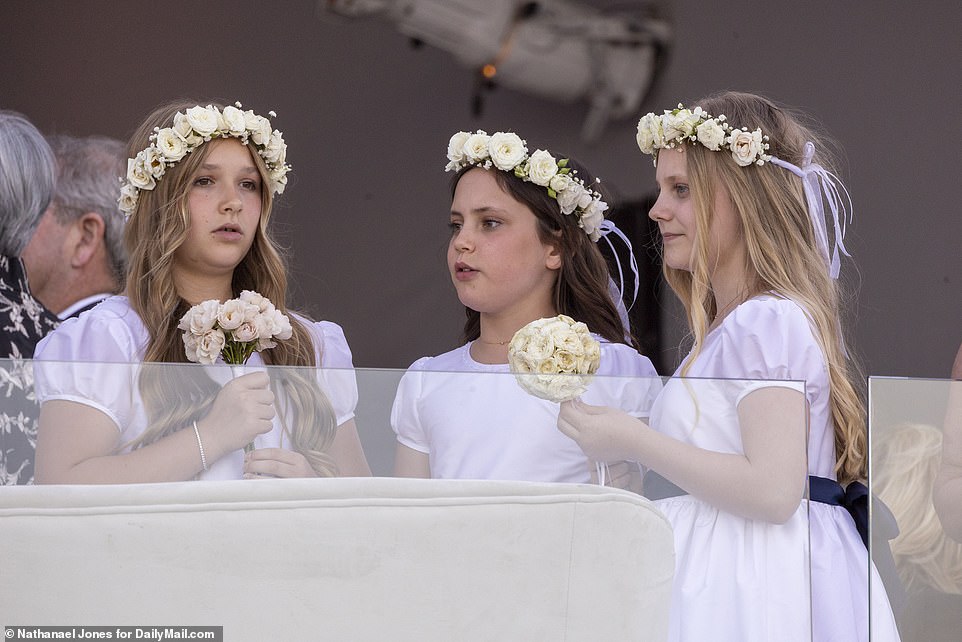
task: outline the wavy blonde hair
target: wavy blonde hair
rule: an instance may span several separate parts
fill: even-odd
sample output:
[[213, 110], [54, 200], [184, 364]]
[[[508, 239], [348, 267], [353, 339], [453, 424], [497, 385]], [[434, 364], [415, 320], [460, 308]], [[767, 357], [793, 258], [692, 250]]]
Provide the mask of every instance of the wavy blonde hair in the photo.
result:
[[[126, 292], [131, 306], [147, 327], [149, 338], [143, 359], [147, 362], [187, 363], [178, 321], [191, 305], [178, 294], [172, 271], [174, 253], [186, 240], [190, 225], [188, 195], [194, 174], [219, 141], [215, 140], [196, 149], [166, 171], [153, 190], [142, 191], [136, 207], [125, 227], [125, 243], [129, 259]], [[287, 286], [286, 266], [280, 250], [268, 231], [273, 201], [268, 173], [263, 160], [257, 153], [250, 154], [261, 176], [262, 215], [250, 250], [233, 272], [232, 289], [235, 295], [244, 289], [254, 290], [271, 300], [280, 311], [291, 316], [293, 338], [261, 353], [266, 364], [282, 366], [317, 366], [315, 347], [308, 328], [286, 308]], [[139, 387], [149, 419], [149, 428], [128, 446], [142, 447], [178, 430], [207, 413], [219, 388], [200, 367], [146, 367], [139, 376]], [[306, 368], [271, 368], [272, 387], [282, 394], [294, 416], [280, 414], [293, 449], [304, 455], [319, 476], [336, 476], [336, 467], [328, 452], [336, 430], [336, 418], [329, 400], [317, 384], [314, 371]], [[153, 129], [172, 126], [174, 114], [208, 102], [182, 101], [162, 105], [148, 116], [130, 140], [127, 156], [132, 157], [148, 146]]]
[[[718, 310], [709, 279], [711, 269], [709, 232], [712, 223], [715, 188], [724, 186], [730, 196], [745, 242], [750, 281], [742, 295], [746, 299], [768, 292], [796, 302], [806, 311], [816, 338], [825, 357], [830, 381], [830, 408], [833, 421], [837, 475], [842, 484], [867, 477], [866, 416], [862, 378], [846, 347], [842, 331], [839, 288], [830, 276], [824, 259], [817, 247], [800, 177], [772, 164], [739, 167], [728, 153], [713, 152], [698, 144], [685, 146], [688, 176], [694, 205], [696, 231], [690, 271], [664, 267], [664, 277], [683, 303], [694, 342], [692, 356], [681, 369], [683, 377], [698, 354]], [[817, 149], [815, 160], [831, 172], [835, 162], [827, 151], [829, 142], [816, 135], [801, 117], [758, 95], [726, 91], [691, 103], [714, 115], [724, 114], [733, 126], [760, 130], [769, 137], [769, 154], [801, 166], [805, 142], [812, 141]]]
[[899, 576], [908, 592], [917, 592], [929, 587], [950, 594], [962, 594], [962, 544], [947, 538], [933, 504], [932, 491], [939, 470], [942, 451], [942, 432], [936, 427], [924, 424], [900, 424], [887, 430], [879, 431], [873, 443], [873, 490], [891, 510], [898, 522], [901, 533], [890, 543]]

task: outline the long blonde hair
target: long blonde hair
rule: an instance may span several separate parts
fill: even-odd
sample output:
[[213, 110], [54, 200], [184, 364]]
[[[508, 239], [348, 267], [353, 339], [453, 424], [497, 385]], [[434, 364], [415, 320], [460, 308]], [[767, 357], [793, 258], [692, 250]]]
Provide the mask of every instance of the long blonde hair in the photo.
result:
[[934, 506], [932, 496], [933, 488], [940, 466], [943, 439], [941, 429], [931, 425], [905, 423], [877, 432], [873, 444], [873, 490], [891, 510], [897, 519], [900, 532], [892, 541], [891, 547], [899, 577], [908, 592], [913, 593], [928, 588], [951, 594], [962, 594], [962, 544], [947, 538]]
[[[211, 143], [202, 145], [168, 169], [153, 190], [143, 191], [125, 229], [125, 243], [129, 259], [126, 292], [131, 306], [147, 327], [149, 338], [143, 359], [147, 362], [182, 363], [188, 362], [177, 323], [191, 305], [178, 294], [172, 272], [174, 254], [187, 238], [190, 222], [188, 195], [192, 178], [211, 152]], [[256, 153], [250, 154], [262, 178], [262, 205], [260, 221], [250, 250], [233, 272], [232, 289], [235, 295], [246, 289], [260, 292], [291, 318], [293, 337], [261, 353], [266, 364], [282, 366], [316, 366], [315, 347], [308, 328], [286, 308], [287, 278], [283, 256], [268, 231], [273, 201], [268, 173], [262, 158]], [[139, 385], [150, 423], [149, 428], [129, 446], [145, 446], [183, 427], [207, 412], [219, 388], [200, 368], [147, 367], [142, 370]], [[283, 390], [295, 412], [288, 430], [293, 449], [306, 457], [319, 476], [334, 476], [337, 470], [328, 452], [336, 429], [336, 420], [329, 400], [319, 388], [312, 370], [304, 368], [272, 368], [272, 385]], [[170, 127], [175, 114], [208, 102], [178, 101], [159, 107], [147, 117], [128, 143], [128, 156], [132, 158], [149, 144], [149, 137], [156, 127]]]
[[[843, 338], [838, 284], [831, 277], [817, 245], [800, 178], [790, 172], [770, 163], [739, 167], [728, 153], [715, 152], [697, 144], [685, 146], [688, 175], [694, 206], [696, 231], [690, 271], [664, 267], [665, 279], [683, 302], [694, 342], [692, 354], [680, 372], [684, 375], [699, 352], [718, 309], [709, 281], [710, 263], [709, 231], [712, 223], [714, 195], [718, 186], [726, 187], [738, 219], [747, 250], [747, 262], [752, 281], [746, 284], [745, 299], [768, 292], [797, 302], [806, 312], [826, 360], [830, 383], [830, 407], [834, 428], [836, 472], [842, 484], [867, 477], [866, 418], [862, 379]], [[724, 114], [733, 126], [751, 129], [760, 128], [769, 138], [769, 154], [801, 166], [805, 142], [812, 141], [816, 147], [815, 161], [831, 171], [834, 163], [827, 151], [827, 143], [802, 122], [802, 118], [755, 94], [725, 92], [691, 103], [716, 116]]]

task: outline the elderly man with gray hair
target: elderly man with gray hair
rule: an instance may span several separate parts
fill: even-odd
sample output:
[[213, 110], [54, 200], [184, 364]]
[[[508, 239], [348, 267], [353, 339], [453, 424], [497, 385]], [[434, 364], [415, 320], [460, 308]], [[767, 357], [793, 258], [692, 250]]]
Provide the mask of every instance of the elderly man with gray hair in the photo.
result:
[[43, 136], [26, 118], [14, 112], [0, 110], [0, 361], [0, 375], [4, 384], [0, 387], [0, 484], [23, 484], [32, 481], [38, 409], [33, 396], [31, 371], [25, 359], [32, 358], [36, 343], [58, 325], [58, 318], [43, 306], [31, 293], [22, 256], [53, 196], [57, 170], [55, 158]]
[[61, 319], [75, 316], [123, 288], [126, 258], [123, 242], [124, 217], [118, 206], [119, 178], [126, 172], [126, 154], [124, 145], [119, 140], [96, 136], [81, 138], [66, 136], [52, 136], [47, 139], [55, 155], [59, 170], [53, 199], [23, 254], [31, 290], [34, 296]]

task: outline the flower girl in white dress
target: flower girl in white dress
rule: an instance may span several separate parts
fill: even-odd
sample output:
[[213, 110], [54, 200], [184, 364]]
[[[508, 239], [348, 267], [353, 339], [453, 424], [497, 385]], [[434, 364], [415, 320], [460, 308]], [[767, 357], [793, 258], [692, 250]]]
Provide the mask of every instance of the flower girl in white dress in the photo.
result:
[[[643, 152], [655, 156], [659, 196], [649, 215], [661, 228], [665, 277], [685, 306], [695, 344], [654, 405], [649, 426], [617, 410], [574, 402], [563, 404], [558, 426], [592, 457], [634, 459], [662, 477], [646, 475], [646, 489], [672, 523], [675, 532], [676, 566], [669, 639], [699, 641], [825, 640], [868, 641], [870, 615], [873, 641], [899, 639], [892, 611], [854, 519], [867, 470], [865, 407], [857, 376], [840, 333], [840, 298], [836, 283], [846, 215], [844, 187], [830, 171], [820, 142], [791, 113], [754, 94], [726, 93], [640, 120], [637, 141]], [[825, 208], [835, 221], [834, 252], [829, 249]]]
[[463, 346], [439, 356], [418, 359], [401, 380], [392, 412], [392, 424], [398, 439], [395, 471], [398, 476], [560, 482], [590, 482], [592, 466], [576, 444], [555, 429], [559, 404], [528, 395], [509, 374], [508, 344], [517, 330], [534, 320], [564, 314], [586, 324], [601, 343], [600, 369], [583, 397], [595, 403], [615, 404], [634, 416], [646, 416], [660, 381], [649, 359], [638, 353], [617, 308], [604, 259], [595, 243], [610, 225], [603, 219], [606, 206], [583, 170], [575, 174], [568, 162], [540, 149], [529, 156], [525, 142], [513, 133], [457, 133], [450, 139], [447, 170], [455, 172], [450, 218], [451, 235], [447, 255], [449, 274], [467, 314]]
[[[295, 477], [370, 474], [352, 418], [358, 395], [352, 371], [316, 370], [310, 366], [351, 369], [351, 354], [341, 329], [333, 323], [312, 321], [290, 312], [291, 337], [250, 357], [247, 373], [235, 378], [227, 367], [174, 366], [188, 361], [179, 320], [192, 305], [211, 300], [226, 301], [246, 290], [257, 292], [286, 314], [287, 275], [283, 260], [268, 230], [274, 194], [282, 193], [287, 181], [286, 143], [268, 119], [234, 105], [225, 107], [179, 102], [160, 107], [149, 115], [131, 140], [128, 170], [119, 204], [128, 216], [125, 242], [130, 259], [124, 295], [110, 298], [80, 317], [66, 322], [37, 347], [36, 389], [42, 405], [36, 459], [38, 483], [120, 483], [235, 478], [255, 476]], [[268, 376], [263, 365], [309, 367], [276, 368]]]

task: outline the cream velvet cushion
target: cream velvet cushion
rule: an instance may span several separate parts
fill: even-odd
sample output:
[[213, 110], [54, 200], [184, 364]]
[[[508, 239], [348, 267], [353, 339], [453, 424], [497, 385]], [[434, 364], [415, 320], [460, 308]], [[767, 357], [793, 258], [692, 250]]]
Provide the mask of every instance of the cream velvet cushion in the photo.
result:
[[624, 491], [586, 485], [369, 478], [365, 479], [263, 480], [132, 485], [0, 487], [0, 625], [111, 625], [224, 626], [224, 640], [444, 640], [664, 640], [674, 560], [670, 525], [646, 499]]

